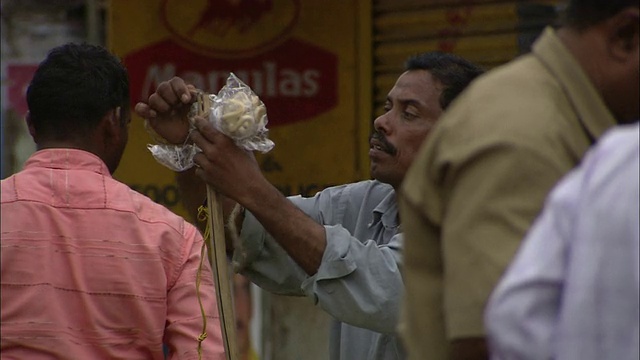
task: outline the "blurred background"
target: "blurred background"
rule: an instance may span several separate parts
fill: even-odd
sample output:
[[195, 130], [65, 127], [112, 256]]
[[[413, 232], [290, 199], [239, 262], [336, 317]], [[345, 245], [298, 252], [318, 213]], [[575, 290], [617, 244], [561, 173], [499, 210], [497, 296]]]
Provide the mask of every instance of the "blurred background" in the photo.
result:
[[[368, 139], [373, 119], [381, 113], [385, 97], [402, 70], [404, 59], [415, 53], [434, 50], [456, 53], [490, 69], [529, 51], [530, 45], [545, 26], [556, 22], [562, 1], [449, 0], [128, 0], [3, 0], [0, 4], [1, 30], [1, 102], [0, 121], [1, 177], [5, 178], [18, 171], [36, 149], [23, 122], [27, 108], [24, 96], [34, 70], [52, 47], [68, 42], [88, 42], [105, 46], [122, 58], [130, 73], [132, 104], [147, 97], [159, 82], [178, 75], [212, 94], [218, 92], [232, 71], [255, 90], [267, 106], [271, 139], [277, 144], [273, 151], [257, 157], [265, 174], [285, 194], [311, 195], [327, 186], [368, 178]], [[327, 359], [329, 317], [307, 299], [270, 295], [236, 278], [237, 303], [240, 327], [252, 351], [252, 359]], [[152, 141], [143, 129], [141, 120], [134, 117], [129, 144], [115, 177], [177, 213], [186, 216], [171, 172], [157, 164], [145, 147]]]

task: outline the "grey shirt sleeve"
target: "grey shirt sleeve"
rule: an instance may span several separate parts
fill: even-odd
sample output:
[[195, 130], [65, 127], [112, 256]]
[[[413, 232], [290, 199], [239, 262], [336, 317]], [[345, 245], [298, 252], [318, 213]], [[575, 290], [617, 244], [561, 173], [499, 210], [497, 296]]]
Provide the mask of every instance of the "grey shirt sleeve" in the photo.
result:
[[337, 187], [326, 190], [311, 198], [293, 197], [289, 199], [308, 215], [326, 228], [327, 246], [318, 272], [310, 277], [298, 266], [263, 228], [254, 217], [248, 214], [245, 219], [241, 236], [241, 245], [234, 254], [234, 263], [236, 270], [241, 272], [265, 290], [279, 294], [294, 295], [306, 295], [336, 319], [355, 326], [385, 333], [394, 333], [398, 320], [400, 298], [403, 291], [403, 283], [399, 268], [401, 263], [402, 235], [395, 235], [386, 245], [378, 245], [374, 239], [357, 239], [341, 223], [345, 211], [350, 211], [345, 204], [343, 191], [346, 187]]
[[317, 273], [304, 281], [302, 287], [306, 295], [312, 298], [321, 307], [337, 319], [345, 323], [383, 333], [395, 333], [397, 325], [401, 295], [404, 289], [400, 270], [401, 262], [402, 234], [395, 235], [387, 245], [378, 245], [372, 240], [368, 240], [363, 243], [353, 237], [341, 226], [336, 226], [327, 226], [327, 247], [320, 267]]
[[285, 251], [266, 231], [252, 214], [246, 211], [240, 238], [240, 244], [237, 244], [232, 259], [234, 270], [250, 278], [250, 280], [262, 288], [273, 293], [282, 295], [305, 296], [300, 285], [308, 276]]

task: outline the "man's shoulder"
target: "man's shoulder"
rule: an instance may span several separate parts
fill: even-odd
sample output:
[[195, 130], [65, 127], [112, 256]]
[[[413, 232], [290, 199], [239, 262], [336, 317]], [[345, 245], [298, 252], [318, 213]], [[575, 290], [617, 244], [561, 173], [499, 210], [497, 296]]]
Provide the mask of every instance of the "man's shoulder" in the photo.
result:
[[13, 175], [8, 177], [4, 179], [0, 180], [0, 202], [3, 203], [14, 201], [16, 200], [14, 182], [14, 177], [17, 175]]
[[375, 180], [367, 180], [349, 184], [345, 186], [345, 190], [342, 197], [347, 204], [356, 209], [373, 209], [390, 197], [395, 201], [395, 190], [391, 185]]
[[[582, 166], [586, 167], [586, 174], [591, 182], [590, 186], [596, 189], [604, 189], [611, 188], [615, 192], [619, 191], [611, 184], [618, 184], [619, 188], [631, 187], [637, 190], [638, 178], [638, 170], [640, 166], [640, 139], [639, 141], [640, 129], [638, 123], [631, 125], [623, 125], [612, 128], [602, 136], [599, 142], [586, 155]], [[607, 192], [598, 190], [594, 193], [601, 195]]]
[[[549, 107], [539, 107], [547, 102], [553, 108], [563, 90], [561, 85], [543, 65], [538, 59], [531, 55], [524, 55], [506, 64], [491, 70], [472, 83], [470, 86], [452, 106], [466, 109], [473, 112], [472, 118], [486, 118], [488, 122], [492, 119], [499, 120], [492, 116], [499, 112], [504, 114], [517, 113], [522, 117], [527, 117], [528, 112], [523, 112], [523, 109], [538, 109], [543, 112]], [[538, 112], [530, 115], [535, 116]]]
[[607, 153], [611, 151], [615, 151], [633, 156], [638, 157], [639, 138], [640, 130], [640, 126], [638, 122], [632, 123], [634, 124], [620, 125], [612, 128], [602, 136], [600, 140], [596, 145], [593, 152], [600, 153]]
[[472, 149], [489, 147], [498, 143], [508, 143], [512, 145], [537, 147], [541, 141], [551, 139], [559, 142], [576, 127], [577, 116], [560, 84], [533, 55], [527, 55], [491, 71], [473, 83], [452, 105], [443, 115], [431, 136], [432, 146], [461, 149]]
[[[600, 139], [585, 155], [581, 163], [563, 178], [555, 188], [551, 197], [557, 202], [566, 201], [567, 197], [587, 199], [588, 207], [595, 208], [593, 199], [601, 199], [609, 212], [620, 208], [620, 199], [629, 198], [629, 190], [638, 191], [640, 160], [640, 153], [639, 126], [635, 124], [614, 127], [605, 133]], [[637, 204], [637, 197], [631, 196], [632, 200]], [[612, 201], [617, 201], [615, 207], [611, 207]]]
[[391, 185], [375, 180], [366, 180], [347, 184], [325, 189], [320, 195], [322, 202], [329, 205], [332, 215], [331, 219], [340, 219], [339, 222], [344, 226], [349, 226], [349, 224], [355, 224], [362, 215], [369, 216], [373, 210], [381, 207], [386, 208], [391, 207], [391, 203], [395, 202], [395, 193], [394, 189]]
[[333, 205], [342, 206], [349, 205], [358, 207], [376, 205], [390, 195], [394, 193], [394, 189], [391, 185], [375, 180], [365, 180], [357, 182], [330, 187], [323, 190], [317, 195], [321, 198], [329, 199]]
[[376, 191], [384, 192], [388, 192], [393, 191], [393, 187], [390, 185], [374, 179], [364, 180], [343, 185], [352, 189], [366, 189]]
[[[555, 82], [554, 78], [545, 66], [532, 54], [524, 54], [504, 64], [491, 69], [478, 79], [475, 83], [480, 84], [482, 89], [491, 89], [498, 92], [505, 88], [502, 86], [508, 86], [515, 83], [515, 86], [522, 86], [524, 83], [538, 86]], [[513, 94], [515, 98], [519, 95]]]
[[130, 188], [128, 185], [113, 179], [113, 184], [117, 190], [111, 198], [112, 207], [127, 211], [133, 211], [139, 220], [146, 223], [155, 224], [163, 224], [182, 234], [184, 233], [184, 228], [189, 225], [187, 221], [164, 206], [155, 202], [148, 197]]
[[340, 187], [343, 193], [351, 197], [368, 198], [373, 197], [380, 198], [380, 200], [385, 197], [394, 192], [394, 188], [390, 185], [376, 180], [364, 180], [362, 181], [356, 182], [343, 185]]

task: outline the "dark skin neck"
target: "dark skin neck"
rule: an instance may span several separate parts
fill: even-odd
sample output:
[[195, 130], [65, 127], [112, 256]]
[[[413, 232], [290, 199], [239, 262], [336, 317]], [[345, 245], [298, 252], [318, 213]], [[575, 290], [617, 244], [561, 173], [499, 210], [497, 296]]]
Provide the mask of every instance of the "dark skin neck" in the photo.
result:
[[76, 141], [49, 139], [38, 139], [37, 146], [37, 150], [52, 149], [74, 149], [86, 151], [92, 153], [100, 158], [105, 162], [105, 150], [104, 141], [101, 141], [94, 136], [92, 136], [90, 141], [81, 141], [83, 142]]
[[573, 56], [580, 66], [590, 79], [598, 91], [602, 93], [602, 82], [600, 77], [599, 70], [601, 63], [600, 59], [596, 55], [600, 52], [594, 52], [593, 49], [594, 39], [593, 41], [594, 34], [586, 31], [579, 31], [572, 28], [564, 27], [557, 30], [557, 35], [563, 44]]
[[97, 156], [106, 164], [109, 169], [110, 173], [114, 173], [122, 153], [117, 154], [114, 151], [122, 142], [127, 140], [122, 136], [126, 136], [126, 128], [121, 124], [119, 112], [115, 109], [108, 112], [91, 132], [87, 134], [68, 134], [67, 139], [58, 139], [41, 134], [38, 134], [29, 114], [27, 114], [26, 119], [29, 131], [37, 146], [37, 150], [61, 148], [64, 149], [76, 149], [89, 152]]
[[92, 147], [85, 144], [79, 144], [72, 142], [68, 141], [52, 140], [47, 140], [45, 141], [41, 141], [35, 145], [37, 145], [37, 150], [52, 149], [60, 148], [67, 149], [76, 149], [85, 151], [93, 153], [99, 156], [99, 152], [94, 149], [91, 149]]
[[609, 18], [582, 29], [571, 27], [564, 27], [556, 31], [559, 39], [573, 56], [592, 83], [617, 121], [621, 123], [628, 123], [638, 120], [638, 58], [639, 36], [638, 20], [640, 16], [640, 12], [637, 7], [630, 6]]

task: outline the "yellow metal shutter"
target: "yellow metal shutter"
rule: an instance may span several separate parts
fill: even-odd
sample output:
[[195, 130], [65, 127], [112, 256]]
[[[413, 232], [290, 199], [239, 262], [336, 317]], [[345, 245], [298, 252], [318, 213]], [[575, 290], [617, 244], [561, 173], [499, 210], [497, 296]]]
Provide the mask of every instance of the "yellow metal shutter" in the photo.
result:
[[438, 50], [457, 54], [488, 69], [506, 62], [527, 51], [533, 41], [545, 26], [554, 22], [557, 17], [559, 1], [514, 1], [478, 0], [474, 1], [456, 0], [375, 0], [373, 7], [373, 32], [374, 114], [381, 115], [385, 97], [402, 71], [404, 62], [408, 56], [421, 52]]

